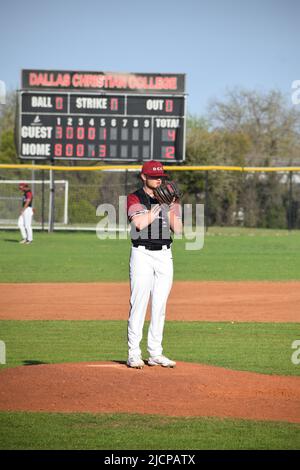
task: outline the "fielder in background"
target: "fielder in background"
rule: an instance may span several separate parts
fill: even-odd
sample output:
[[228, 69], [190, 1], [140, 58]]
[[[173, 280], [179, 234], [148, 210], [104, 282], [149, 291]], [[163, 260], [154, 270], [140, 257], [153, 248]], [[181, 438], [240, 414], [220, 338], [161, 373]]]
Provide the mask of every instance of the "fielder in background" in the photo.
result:
[[160, 204], [154, 194], [156, 188], [160, 187], [167, 176], [161, 163], [156, 161], [149, 161], [144, 163], [141, 172], [142, 187], [127, 197], [127, 212], [128, 218], [131, 223], [131, 233], [132, 245], [130, 259], [130, 286], [131, 290], [129, 319], [128, 324], [128, 358], [127, 363], [129, 367], [141, 369], [145, 364], [142, 358], [140, 346], [147, 307], [151, 294], [151, 319], [149, 327], [147, 347], [149, 354], [148, 366], [175, 367], [176, 363], [162, 354], [163, 350], [162, 345], [167, 300], [170, 292], [173, 280], [173, 263], [171, 247], [172, 242], [171, 231], [177, 234], [182, 232], [181, 208], [179, 202], [174, 200], [169, 204]]
[[22, 182], [19, 186], [19, 190], [23, 192], [22, 203], [22, 209], [18, 221], [18, 226], [20, 230], [22, 237], [21, 244], [31, 244], [33, 240], [32, 222], [33, 212], [32, 204], [33, 200], [33, 196], [28, 184]]

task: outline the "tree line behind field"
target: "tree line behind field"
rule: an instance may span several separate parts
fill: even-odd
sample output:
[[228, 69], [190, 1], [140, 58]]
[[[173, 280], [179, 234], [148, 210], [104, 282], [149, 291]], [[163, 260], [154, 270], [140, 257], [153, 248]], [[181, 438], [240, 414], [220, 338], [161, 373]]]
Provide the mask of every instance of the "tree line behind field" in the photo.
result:
[[[295, 106], [291, 106], [280, 91], [274, 90], [265, 93], [234, 88], [221, 100], [216, 99], [210, 103], [207, 113], [202, 116], [188, 116], [186, 138], [186, 159], [183, 165], [254, 166], [300, 166], [300, 110]], [[300, 173], [295, 173], [291, 179], [285, 174], [275, 172], [265, 173], [223, 172], [197, 172], [185, 171], [171, 174], [179, 182], [183, 195], [183, 202], [193, 203], [205, 203], [206, 220], [209, 225], [242, 225], [250, 227], [279, 228], [300, 228]], [[88, 222], [87, 218], [91, 217], [95, 218], [95, 206], [101, 202], [102, 195], [111, 177], [94, 172], [70, 172], [63, 177], [69, 180], [71, 186], [76, 186], [77, 196], [70, 200], [70, 217], [79, 222]], [[14, 140], [15, 112], [15, 93], [9, 93], [6, 106], [0, 106], [0, 163], [19, 163]], [[2, 170], [1, 179], [22, 177], [22, 172], [17, 170], [8, 174]], [[122, 188], [124, 176], [115, 176]], [[76, 161], [67, 164], [76, 166]], [[132, 177], [128, 190], [133, 185]], [[86, 190], [88, 184], [93, 190]]]

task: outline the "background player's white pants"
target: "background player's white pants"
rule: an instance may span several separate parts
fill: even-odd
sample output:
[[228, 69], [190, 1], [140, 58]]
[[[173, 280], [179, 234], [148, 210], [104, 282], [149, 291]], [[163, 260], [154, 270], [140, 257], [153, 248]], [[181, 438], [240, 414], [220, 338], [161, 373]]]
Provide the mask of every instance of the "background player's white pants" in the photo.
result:
[[21, 232], [22, 238], [32, 242], [33, 238], [32, 225], [32, 220], [33, 212], [32, 207], [27, 207], [24, 212], [20, 216], [18, 220], [18, 226]]
[[143, 327], [145, 319], [148, 302], [151, 294], [151, 319], [148, 334], [148, 351], [151, 356], [161, 355], [163, 350], [162, 345], [163, 333], [167, 300], [170, 292], [173, 280], [173, 262], [171, 249], [165, 249], [157, 251], [151, 251], [141, 247], [136, 248], [132, 246], [130, 261], [130, 280], [131, 294], [130, 303], [131, 307], [129, 316], [128, 327], [128, 356], [141, 356], [140, 342], [142, 339]]

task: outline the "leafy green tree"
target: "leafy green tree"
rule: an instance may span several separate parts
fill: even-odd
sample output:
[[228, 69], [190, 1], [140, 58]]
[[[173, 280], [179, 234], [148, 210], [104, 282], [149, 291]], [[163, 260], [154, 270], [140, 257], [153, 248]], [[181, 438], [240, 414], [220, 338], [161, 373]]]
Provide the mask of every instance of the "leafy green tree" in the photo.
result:
[[[218, 171], [205, 173], [201, 171], [197, 172], [180, 172], [178, 178], [182, 190], [184, 194], [183, 203], [205, 203], [206, 217], [208, 224], [212, 224], [227, 225], [232, 223], [232, 213], [236, 211], [242, 189], [242, 181], [243, 177], [240, 173]], [[211, 130], [209, 122], [202, 119], [193, 117], [188, 123], [187, 137], [186, 160], [186, 165], [213, 166], [243, 166], [245, 163], [245, 158], [250, 146], [249, 138], [244, 132], [232, 132], [225, 130]]]
[[7, 129], [9, 130], [5, 130], [1, 133], [0, 150], [0, 163], [8, 163], [6, 164], [15, 163], [19, 163], [16, 153], [14, 138], [14, 131], [11, 129]]
[[258, 165], [263, 166], [268, 165], [275, 159], [284, 159], [288, 165], [288, 162], [295, 157], [299, 157], [300, 143], [299, 124], [300, 126], [300, 114], [299, 110], [289, 105], [288, 101], [280, 91], [274, 90], [265, 93], [254, 90], [249, 90], [236, 88], [228, 91], [225, 100], [215, 100], [210, 103], [209, 114], [213, 129], [223, 129], [233, 133], [240, 132], [245, 133], [249, 138], [251, 145], [247, 157], [247, 161], [249, 165]]
[[7, 93], [6, 104], [0, 106], [0, 163], [18, 163], [17, 154], [15, 144], [15, 124], [16, 102], [16, 93], [14, 92]]

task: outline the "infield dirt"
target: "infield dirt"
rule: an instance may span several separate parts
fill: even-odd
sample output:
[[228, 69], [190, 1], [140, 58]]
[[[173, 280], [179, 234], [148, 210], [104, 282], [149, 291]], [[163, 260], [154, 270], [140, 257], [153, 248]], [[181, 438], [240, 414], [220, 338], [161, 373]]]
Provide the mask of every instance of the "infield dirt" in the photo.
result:
[[219, 367], [179, 362], [175, 369], [145, 366], [143, 370], [129, 369], [125, 364], [116, 362], [104, 363], [90, 363], [25, 366], [5, 370], [1, 372], [0, 410], [9, 410], [60, 412], [71, 412], [132, 413], [155, 414], [174, 416], [207, 416], [295, 422], [300, 423], [300, 377], [271, 376], [240, 371], [234, 371]]
[[[121, 362], [101, 362], [75, 364], [46, 364], [5, 369], [0, 372], [0, 410], [44, 411], [57, 412], [145, 413], [178, 416], [209, 416], [279, 421], [300, 422], [300, 377], [276, 376], [226, 369], [221, 367], [179, 362], [175, 370], [146, 366], [142, 371], [129, 369]], [[169, 299], [167, 318], [171, 320], [193, 321], [289, 322], [299, 322], [300, 282], [175, 282]], [[0, 284], [0, 319], [33, 320], [124, 320], [128, 318], [129, 300], [129, 285], [125, 283], [92, 283], [88, 284], [42, 283], [38, 284]]]
[[[167, 320], [192, 321], [230, 321], [253, 322], [299, 322], [300, 288], [300, 282], [211, 282], [174, 282], [168, 303], [167, 314]], [[125, 320], [128, 318], [129, 304], [129, 283], [39, 283], [17, 284], [1, 283], [0, 288], [0, 319], [33, 320]]]

